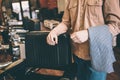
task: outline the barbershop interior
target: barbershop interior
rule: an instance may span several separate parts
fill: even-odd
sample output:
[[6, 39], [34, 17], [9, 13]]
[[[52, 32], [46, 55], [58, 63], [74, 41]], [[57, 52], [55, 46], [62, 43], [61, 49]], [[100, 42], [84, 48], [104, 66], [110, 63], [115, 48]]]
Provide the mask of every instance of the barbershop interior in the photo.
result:
[[[49, 45], [46, 40], [49, 33], [58, 25], [62, 22], [65, 8], [66, 6], [67, 0], [0, 0], [0, 80], [105, 80], [101, 78], [103, 77], [98, 77], [98, 79], [94, 79], [95, 76], [92, 77], [92, 79], [79, 79], [75, 76], [77, 76], [78, 67], [77, 69], [77, 64], [74, 60], [72, 50], [71, 40], [70, 38], [69, 31], [58, 36], [58, 44], [54, 45]], [[113, 64], [114, 72], [106, 74], [106, 79], [107, 80], [120, 80], [120, 33], [115, 37], [114, 44], [115, 46], [111, 47], [113, 48], [113, 56], [114, 54], [116, 60]], [[73, 5], [73, 9], [74, 7], [75, 9], [75, 5]], [[88, 74], [86, 74], [81, 75], [84, 76]], [[72, 8], [70, 6], [69, 9]], [[82, 70], [83, 72], [86, 70]], [[103, 0], [98, 0], [101, 1]], [[61, 29], [63, 28], [58, 28]]]

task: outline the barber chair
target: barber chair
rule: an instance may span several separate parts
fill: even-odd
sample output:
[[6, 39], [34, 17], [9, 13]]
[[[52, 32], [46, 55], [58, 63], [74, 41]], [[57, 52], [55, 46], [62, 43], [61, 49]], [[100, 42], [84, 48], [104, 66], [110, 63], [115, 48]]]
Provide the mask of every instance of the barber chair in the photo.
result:
[[33, 20], [28, 18], [29, 17], [24, 17], [23, 20], [23, 26], [25, 30], [34, 31], [40, 31], [40, 21], [36, 19]]
[[120, 48], [120, 34], [118, 34], [117, 37], [117, 42], [116, 40], [117, 44], [116, 46]]
[[[32, 78], [37, 80], [58, 80], [63, 77], [67, 77], [69, 80], [73, 80], [75, 74], [74, 74], [76, 70], [74, 70], [76, 66], [74, 65], [77, 65], [72, 62], [72, 55], [71, 50], [70, 39], [68, 34], [62, 34], [59, 36], [58, 37], [58, 44], [57, 44], [54, 46], [48, 45], [46, 41], [46, 38], [49, 32], [39, 31], [32, 31], [30, 32], [26, 35], [25, 42], [26, 56], [25, 63], [28, 68], [26, 71], [26, 76], [27, 74], [28, 78], [32, 79]], [[47, 71], [46, 73], [46, 75], [44, 71]], [[51, 70], [52, 71], [54, 72], [52, 74]], [[43, 69], [43, 73], [42, 75], [42, 71]], [[56, 73], [54, 73], [55, 70]], [[48, 72], [49, 72], [51, 73], [49, 74]], [[60, 71], [60, 76], [59, 74]], [[26, 79], [28, 80], [30, 79]], [[56, 75], [57, 74], [59, 75]]]

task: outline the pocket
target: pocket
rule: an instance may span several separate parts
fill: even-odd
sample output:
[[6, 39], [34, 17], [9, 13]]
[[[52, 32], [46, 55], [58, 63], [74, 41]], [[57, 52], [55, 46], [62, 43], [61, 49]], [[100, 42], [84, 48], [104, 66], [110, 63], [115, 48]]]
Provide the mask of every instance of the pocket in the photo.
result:
[[103, 4], [103, 0], [88, 0], [87, 4], [89, 5], [87, 6], [102, 6]]
[[68, 6], [68, 7], [70, 18], [72, 18], [71, 23], [73, 24], [77, 16], [76, 15], [78, 10], [77, 5], [78, 7], [78, 2], [77, 4], [78, 0], [70, 0], [70, 2]]

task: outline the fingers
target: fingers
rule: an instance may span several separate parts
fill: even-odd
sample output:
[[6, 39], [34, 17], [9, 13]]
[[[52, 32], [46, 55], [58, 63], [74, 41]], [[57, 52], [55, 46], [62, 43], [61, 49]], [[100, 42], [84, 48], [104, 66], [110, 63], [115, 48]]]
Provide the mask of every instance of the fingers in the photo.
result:
[[75, 33], [71, 34], [71, 38], [73, 42], [78, 43], [83, 43], [87, 41], [88, 39], [88, 31], [86, 30], [81, 30], [83, 31], [73, 32]]
[[56, 36], [53, 38], [55, 42], [55, 44], [58, 44], [58, 37]]
[[47, 43], [50, 45], [54, 45], [58, 43], [58, 39], [57, 35], [53, 33], [49, 33], [49, 35], [47, 37]]
[[76, 33], [74, 33], [70, 35], [71, 38], [73, 42], [77, 43], [81, 43], [80, 39], [78, 39], [78, 36], [77, 38]]

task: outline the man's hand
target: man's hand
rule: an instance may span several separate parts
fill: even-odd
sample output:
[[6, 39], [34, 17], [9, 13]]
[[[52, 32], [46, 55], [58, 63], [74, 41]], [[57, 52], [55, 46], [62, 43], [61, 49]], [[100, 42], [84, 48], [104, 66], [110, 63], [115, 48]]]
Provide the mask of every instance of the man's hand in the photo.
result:
[[47, 38], [47, 42], [49, 45], [53, 45], [58, 44], [58, 36], [61, 34], [66, 32], [67, 30], [67, 26], [63, 23], [61, 23], [53, 29], [48, 35]]
[[47, 37], [47, 43], [50, 45], [54, 45], [58, 43], [58, 38], [57, 34], [54, 30], [50, 32]]
[[70, 36], [73, 42], [78, 43], [83, 43], [88, 40], [88, 31], [86, 30], [80, 30], [82, 31], [75, 32], [72, 34], [70, 35], [72, 36]]

